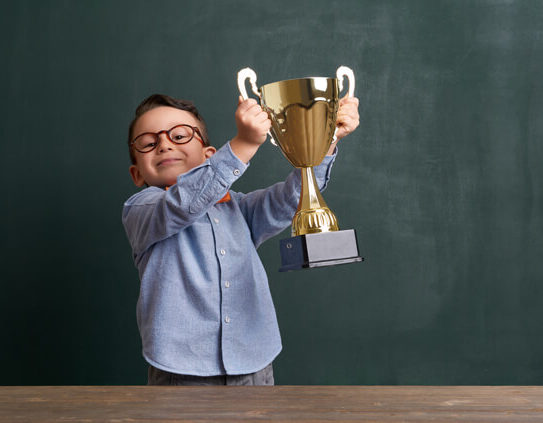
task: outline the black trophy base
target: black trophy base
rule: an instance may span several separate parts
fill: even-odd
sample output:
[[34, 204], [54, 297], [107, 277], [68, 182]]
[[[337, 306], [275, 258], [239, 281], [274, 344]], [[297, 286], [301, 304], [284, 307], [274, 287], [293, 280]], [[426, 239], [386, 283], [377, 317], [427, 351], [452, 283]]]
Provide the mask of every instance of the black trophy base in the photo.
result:
[[282, 265], [279, 271], [287, 271], [351, 263], [365, 260], [359, 254], [356, 233], [354, 229], [348, 230], [336, 231], [302, 235], [280, 240], [280, 248]]

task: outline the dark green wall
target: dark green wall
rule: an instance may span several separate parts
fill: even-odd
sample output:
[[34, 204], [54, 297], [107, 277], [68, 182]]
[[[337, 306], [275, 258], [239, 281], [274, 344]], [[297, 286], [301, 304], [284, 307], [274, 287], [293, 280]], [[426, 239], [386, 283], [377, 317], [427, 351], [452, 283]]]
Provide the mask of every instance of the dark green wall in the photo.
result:
[[[129, 178], [125, 136], [134, 108], [148, 94], [160, 92], [195, 100], [206, 118], [214, 144], [220, 146], [235, 133], [236, 72], [247, 65], [257, 71], [259, 84], [302, 76], [333, 76], [339, 64], [355, 70], [361, 117], [360, 129], [342, 142], [332, 181], [324, 196], [343, 228], [356, 228], [366, 263], [280, 274], [278, 239], [270, 240], [259, 249], [269, 275], [285, 346], [274, 367], [278, 384], [543, 384], [543, 31], [543, 3], [538, 0], [507, 0], [213, 1], [14, 1], [3, 2], [0, 16], [1, 82], [0, 120], [1, 222], [0, 361], [3, 365], [0, 384], [144, 384], [147, 377], [134, 315], [139, 283], [120, 219], [122, 202], [136, 191]], [[245, 192], [282, 179], [291, 169], [278, 150], [268, 144], [261, 148], [247, 173], [233, 188]]]

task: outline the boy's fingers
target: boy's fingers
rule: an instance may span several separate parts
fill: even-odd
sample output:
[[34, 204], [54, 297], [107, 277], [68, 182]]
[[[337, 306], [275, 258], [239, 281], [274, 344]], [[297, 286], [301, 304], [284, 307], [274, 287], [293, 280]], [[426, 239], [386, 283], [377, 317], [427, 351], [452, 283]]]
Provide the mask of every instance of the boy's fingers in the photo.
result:
[[343, 116], [338, 116], [337, 120], [336, 120], [338, 123], [339, 124], [346, 122], [354, 122], [359, 120], [359, 116], [357, 115], [341, 115]]
[[353, 120], [349, 120], [338, 124], [338, 130], [336, 134], [337, 138], [342, 138], [351, 133], [358, 127], [359, 123], [358, 121]]
[[268, 116], [268, 114], [259, 106], [254, 109], [255, 110], [251, 109], [251, 112], [254, 112], [254, 117], [257, 118], [267, 118]]
[[245, 100], [243, 100], [242, 105], [243, 105], [248, 108], [258, 105], [257, 101], [253, 98], [249, 98]]
[[239, 106], [239, 110], [243, 115], [250, 116], [254, 116], [263, 111], [260, 105], [254, 99], [250, 99], [245, 101]]
[[254, 127], [256, 127], [271, 126], [271, 122], [268, 117], [266, 113], [260, 113], [258, 114], [250, 117], [250, 119], [248, 123]]
[[338, 117], [341, 116], [358, 116], [358, 106], [359, 105], [354, 102], [347, 102], [343, 104], [339, 107], [338, 113]]
[[338, 115], [337, 122], [340, 124], [342, 124], [354, 122], [358, 122], [359, 120], [359, 116], [354, 114], [347, 114], [343, 115]]
[[257, 104], [259, 103], [253, 102], [255, 103], [251, 103], [246, 110], [247, 113], [253, 114], [257, 115], [256, 114], [262, 111], [261, 107]]
[[254, 119], [261, 115], [266, 116], [267, 118], [267, 113], [263, 111], [263, 110], [259, 104], [255, 104], [251, 106], [246, 110], [245, 110], [244, 114]]
[[349, 104], [351, 104], [357, 107], [358, 107], [359, 103], [359, 99], [356, 97], [348, 97], [348, 95], [347, 95], [342, 98], [341, 98], [339, 103], [340, 105], [341, 106]]
[[351, 104], [344, 104], [338, 111], [338, 115], [345, 114], [354, 114], [358, 113], [358, 109], [355, 105]]

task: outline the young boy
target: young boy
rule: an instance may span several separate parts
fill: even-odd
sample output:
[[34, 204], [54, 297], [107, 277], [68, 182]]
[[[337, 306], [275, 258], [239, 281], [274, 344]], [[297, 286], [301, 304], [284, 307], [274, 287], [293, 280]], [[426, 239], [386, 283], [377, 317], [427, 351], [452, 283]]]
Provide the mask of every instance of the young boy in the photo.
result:
[[[149, 364], [148, 383], [152, 385], [201, 385], [214, 384], [273, 385], [272, 362], [282, 348], [276, 316], [265, 271], [256, 250], [261, 243], [289, 226], [298, 204], [300, 189], [300, 171], [294, 169], [284, 182], [246, 194], [229, 191], [230, 186], [244, 173], [250, 160], [266, 138], [271, 122], [255, 100], [240, 101], [235, 116], [238, 134], [218, 150], [209, 145], [205, 123], [192, 103], [162, 95], [153, 95], [140, 103], [129, 129], [130, 174], [137, 187], [149, 186], [124, 202], [123, 221], [141, 281], [140, 294], [137, 306], [137, 319], [143, 346], [143, 356]], [[338, 140], [358, 127], [358, 99], [342, 99], [338, 115]], [[327, 156], [314, 170], [320, 189], [325, 188], [336, 153], [333, 144]]]

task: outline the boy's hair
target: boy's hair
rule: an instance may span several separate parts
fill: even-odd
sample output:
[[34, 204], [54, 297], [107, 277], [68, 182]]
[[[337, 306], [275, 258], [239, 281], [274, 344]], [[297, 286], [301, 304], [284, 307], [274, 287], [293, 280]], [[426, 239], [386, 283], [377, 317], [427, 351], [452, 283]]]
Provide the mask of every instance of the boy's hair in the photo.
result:
[[136, 159], [134, 151], [131, 147], [131, 143], [133, 140], [133, 130], [137, 121], [144, 113], [157, 107], [166, 106], [189, 112], [202, 124], [200, 129], [203, 137], [203, 142], [205, 146], [210, 146], [208, 138], [206, 125], [204, 120], [198, 111], [196, 107], [191, 101], [173, 98], [167, 95], [159, 94], [153, 94], [142, 101], [136, 109], [134, 117], [129, 127], [128, 140], [129, 153], [132, 164], [136, 164]]

